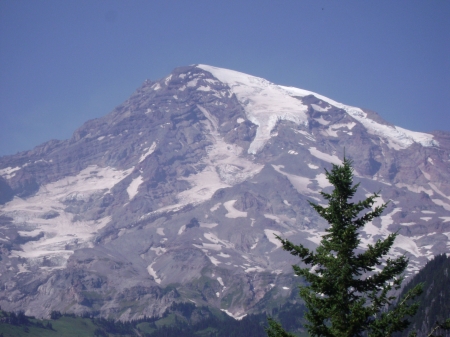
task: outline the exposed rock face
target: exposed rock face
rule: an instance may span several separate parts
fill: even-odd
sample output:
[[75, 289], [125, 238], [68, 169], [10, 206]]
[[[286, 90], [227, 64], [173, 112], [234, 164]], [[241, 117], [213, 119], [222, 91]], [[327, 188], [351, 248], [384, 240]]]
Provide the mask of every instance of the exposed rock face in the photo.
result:
[[392, 255], [405, 254], [410, 258], [410, 272], [417, 271], [433, 254], [449, 252], [450, 218], [450, 134], [443, 132], [424, 134], [401, 129], [382, 120], [376, 113], [347, 106], [306, 90], [279, 86], [262, 79], [228, 70], [200, 65], [175, 69], [168, 77], [155, 82], [146, 81], [126, 102], [104, 117], [86, 122], [69, 140], [48, 142], [29, 151], [0, 158], [0, 283], [0, 305], [7, 310], [25, 309], [27, 315], [46, 316], [52, 310], [77, 313], [90, 312], [97, 315], [127, 319], [161, 314], [173, 301], [187, 301], [219, 307], [236, 316], [259, 311], [289, 297], [296, 282], [290, 266], [298, 261], [281, 250], [274, 233], [314, 249], [327, 226], [313, 211], [307, 200], [324, 203], [319, 191], [331, 189], [323, 170], [341, 162], [344, 153], [353, 160], [357, 182], [361, 182], [358, 199], [380, 190], [380, 202], [391, 201], [383, 216], [364, 228], [363, 245], [369, 244], [396, 230], [399, 234]]

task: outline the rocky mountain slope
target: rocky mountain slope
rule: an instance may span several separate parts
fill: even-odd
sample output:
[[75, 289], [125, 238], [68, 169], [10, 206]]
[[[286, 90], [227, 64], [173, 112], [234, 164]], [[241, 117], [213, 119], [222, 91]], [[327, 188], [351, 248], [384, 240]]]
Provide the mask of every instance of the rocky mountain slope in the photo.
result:
[[450, 134], [443, 132], [428, 134], [410, 131], [389, 124], [374, 112], [341, 104], [321, 95], [301, 89], [277, 85], [260, 78], [229, 70], [203, 65], [176, 68], [170, 75], [156, 82], [146, 81], [128, 100], [104, 117], [86, 122], [69, 140], [48, 142], [28, 151], [0, 158], [0, 306], [7, 311], [24, 309], [27, 315], [46, 316], [52, 310], [80, 313], [86, 312], [125, 320], [161, 314], [173, 301], [187, 301], [219, 308], [236, 318], [277, 305], [297, 292], [291, 266], [296, 260], [281, 250], [275, 234], [310, 247], [316, 246], [327, 225], [313, 211], [308, 202], [324, 203], [319, 192], [330, 188], [323, 169], [342, 162], [344, 153], [353, 160], [361, 198], [370, 193], [380, 191], [380, 203], [390, 201], [384, 215], [364, 229], [364, 245], [395, 231], [399, 233], [392, 255], [405, 254], [410, 258], [410, 273], [415, 272], [436, 254], [449, 252], [450, 222]]

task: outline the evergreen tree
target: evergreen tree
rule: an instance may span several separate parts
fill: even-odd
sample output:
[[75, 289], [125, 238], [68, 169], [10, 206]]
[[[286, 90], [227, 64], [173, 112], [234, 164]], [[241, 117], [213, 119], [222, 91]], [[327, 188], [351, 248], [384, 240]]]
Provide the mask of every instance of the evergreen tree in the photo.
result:
[[411, 324], [408, 329], [397, 335], [405, 337], [415, 329], [418, 336], [423, 336], [440, 335], [450, 337], [450, 277], [449, 273], [450, 267], [450, 258], [445, 253], [436, 256], [431, 260], [412, 278], [402, 291], [401, 296], [420, 283], [424, 283], [424, 288], [428, 290], [417, 297], [420, 303], [417, 313], [411, 319]]
[[[370, 337], [388, 337], [393, 333], [405, 329], [409, 323], [404, 317], [414, 315], [418, 305], [409, 301], [422, 292], [420, 284], [409, 292], [395, 305], [396, 298], [390, 295], [393, 289], [399, 289], [403, 279], [402, 275], [408, 264], [408, 260], [404, 255], [394, 259], [387, 258], [382, 266], [384, 258], [392, 246], [397, 234], [390, 234], [385, 240], [379, 240], [373, 245], [368, 245], [367, 250], [361, 252], [358, 248], [361, 241], [359, 231], [365, 225], [381, 215], [387, 204], [376, 207], [372, 210], [375, 200], [379, 195], [375, 193], [364, 200], [354, 203], [352, 199], [356, 192], [359, 184], [353, 185], [353, 172], [351, 161], [344, 158], [343, 165], [333, 165], [331, 172], [326, 170], [326, 178], [335, 187], [331, 194], [320, 192], [329, 205], [325, 207], [313, 203], [309, 203], [330, 225], [315, 252], [308, 249], [301, 245], [296, 245], [279, 237], [285, 250], [298, 257], [309, 267], [304, 269], [294, 264], [293, 268], [296, 275], [304, 277], [309, 285], [300, 287], [300, 295], [304, 301], [308, 310], [305, 315], [308, 322], [305, 326], [311, 336], [344, 337], [368, 335]], [[266, 330], [269, 336], [289, 336], [276, 321], [269, 320], [269, 328]]]

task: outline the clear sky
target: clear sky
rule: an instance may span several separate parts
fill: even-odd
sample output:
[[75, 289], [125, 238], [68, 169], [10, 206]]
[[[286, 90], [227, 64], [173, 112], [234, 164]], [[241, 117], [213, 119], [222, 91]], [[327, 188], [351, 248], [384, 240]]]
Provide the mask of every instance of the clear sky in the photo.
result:
[[126, 99], [147, 79], [156, 80], [169, 74], [175, 67], [201, 63], [237, 70], [267, 79], [278, 84], [294, 86], [317, 92], [340, 102], [377, 111], [388, 122], [414, 131], [450, 130], [450, 0], [379, 0], [375, 1], [297, 0], [225, 0], [144, 0], [66, 0], [0, 0], [0, 156], [30, 149], [49, 139], [66, 139], [87, 120], [105, 115]]

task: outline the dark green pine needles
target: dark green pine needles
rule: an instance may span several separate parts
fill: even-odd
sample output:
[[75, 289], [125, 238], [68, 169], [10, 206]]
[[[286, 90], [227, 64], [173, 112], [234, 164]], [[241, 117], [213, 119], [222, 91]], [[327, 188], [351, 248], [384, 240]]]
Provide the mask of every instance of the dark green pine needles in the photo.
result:
[[[417, 304], [410, 304], [412, 299], [423, 291], [421, 284], [411, 290], [398, 303], [390, 290], [399, 289], [403, 279], [402, 275], [408, 264], [408, 260], [404, 255], [394, 259], [384, 258], [392, 246], [397, 234], [390, 234], [385, 240], [379, 240], [373, 245], [368, 245], [367, 250], [361, 251], [358, 247], [361, 241], [359, 231], [365, 225], [381, 215], [387, 204], [372, 208], [378, 195], [377, 193], [359, 202], [351, 202], [359, 184], [353, 185], [353, 172], [351, 160], [344, 159], [343, 165], [333, 165], [331, 172], [326, 171], [327, 180], [335, 187], [331, 194], [320, 192], [327, 201], [329, 206], [325, 207], [312, 203], [311, 205], [330, 225], [315, 252], [308, 249], [301, 245], [296, 245], [279, 237], [284, 249], [301, 259], [308, 267], [303, 269], [294, 264], [293, 268], [296, 274], [303, 277], [309, 285], [300, 287], [300, 296], [304, 300], [308, 310], [305, 316], [307, 322], [305, 326], [311, 336], [349, 337], [354, 336], [387, 337], [406, 328], [410, 322], [404, 317], [413, 315], [417, 309]], [[269, 337], [281, 336], [294, 336], [283, 330], [280, 324], [270, 319], [267, 331]]]

